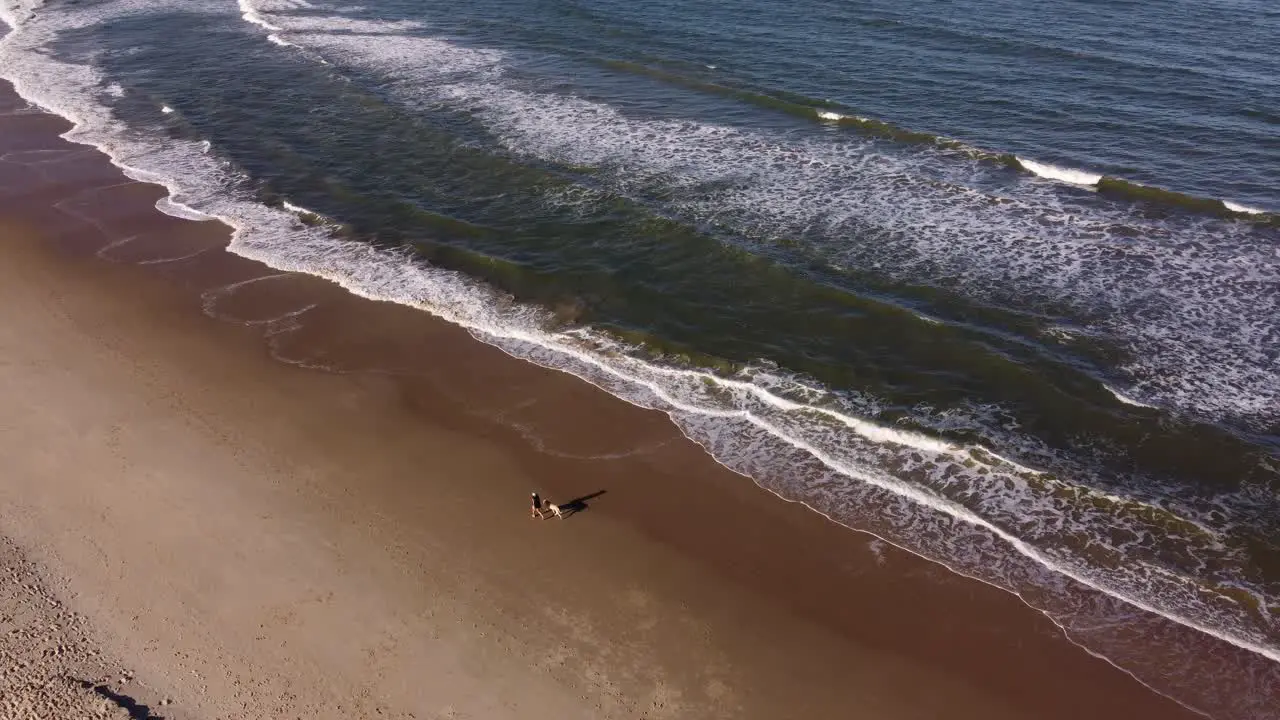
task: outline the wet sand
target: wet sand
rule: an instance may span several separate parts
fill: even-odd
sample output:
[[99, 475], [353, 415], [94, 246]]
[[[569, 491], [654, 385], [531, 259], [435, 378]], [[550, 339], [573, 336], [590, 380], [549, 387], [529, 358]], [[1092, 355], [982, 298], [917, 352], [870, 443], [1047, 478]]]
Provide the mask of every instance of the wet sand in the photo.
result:
[[[329, 282], [274, 270], [225, 252], [230, 230], [218, 223], [177, 220], [154, 210], [163, 188], [129, 181], [97, 151], [57, 139], [69, 126], [57, 117], [19, 111], [23, 104], [0, 85], [0, 427], [5, 474], [0, 486], [0, 531], [36, 563], [53, 594], [84, 617], [93, 643], [130, 668], [133, 697], [153, 705], [170, 697], [164, 717], [673, 718], [1179, 718], [1195, 716], [1067, 641], [1054, 625], [1014, 597], [961, 577], [778, 499], [718, 465], [660, 414], [625, 404], [574, 378], [518, 361], [417, 310], [355, 298]], [[532, 489], [557, 502], [591, 495], [583, 510], [562, 520], [530, 520], [525, 500]]]

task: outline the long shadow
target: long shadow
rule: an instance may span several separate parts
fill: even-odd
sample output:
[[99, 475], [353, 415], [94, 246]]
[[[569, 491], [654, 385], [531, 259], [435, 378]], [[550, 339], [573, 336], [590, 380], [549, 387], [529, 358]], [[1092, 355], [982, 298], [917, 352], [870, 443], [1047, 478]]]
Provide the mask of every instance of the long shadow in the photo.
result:
[[589, 508], [588, 501], [605, 494], [607, 490], [602, 490], [574, 499], [558, 505], [565, 517], [587, 510]]
[[87, 689], [91, 690], [100, 696], [109, 700], [126, 711], [132, 720], [164, 720], [163, 716], [152, 714], [150, 707], [139, 703], [130, 696], [116, 693], [104, 684], [95, 684], [89, 681], [73, 678], [69, 678]]

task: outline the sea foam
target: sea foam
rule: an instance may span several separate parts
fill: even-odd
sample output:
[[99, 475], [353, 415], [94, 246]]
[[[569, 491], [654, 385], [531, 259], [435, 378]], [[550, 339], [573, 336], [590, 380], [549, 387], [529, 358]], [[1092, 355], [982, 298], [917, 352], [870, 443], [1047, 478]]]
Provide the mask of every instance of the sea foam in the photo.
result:
[[1246, 214], [1254, 215], [1265, 214], [1263, 210], [1239, 204], [1229, 201], [1223, 201], [1224, 206], [1231, 211]]
[[1033, 161], [1022, 157], [1017, 157], [1018, 163], [1031, 172], [1043, 178], [1084, 186], [1094, 186], [1103, 178], [1101, 174], [1055, 166], [1050, 164]]
[[[801, 140], [708, 123], [642, 119], [598, 102], [525, 90], [505, 79], [501, 54], [414, 35], [362, 39], [341, 18], [330, 32], [302, 32], [296, 40], [335, 61], [387, 73], [398, 80], [396, 87], [408, 105], [450, 102], [475, 113], [510, 151], [539, 160], [599, 168], [599, 177], [613, 189], [646, 204], [654, 194], [674, 197], [659, 208], [695, 222], [735, 228], [731, 242], [772, 252], [778, 238], [803, 239], [809, 249], [837, 268], [871, 268], [906, 282], [947, 283], [963, 294], [1020, 308], [1062, 303], [1100, 319], [1092, 330], [1137, 352], [1112, 382], [1142, 386], [1161, 405], [1203, 418], [1266, 427], [1280, 406], [1280, 375], [1253, 351], [1280, 329], [1278, 298], [1245, 290], [1280, 281], [1280, 266], [1270, 248], [1249, 227], [1205, 227], [1195, 219], [1143, 219], [1122, 206], [1086, 205], [1026, 183], [997, 198], [957, 182], [935, 182], [927, 151], [905, 156], [885, 151], [868, 140]], [[1137, 277], [1161, 288], [1160, 302], [1128, 289]], [[1096, 182], [1096, 175], [1060, 169], [1049, 171], [1081, 183]], [[1169, 239], [1137, 245], [1122, 228], [1139, 228], [1142, 236]], [[877, 236], [876, 243], [848, 243], [860, 234]]]
[[250, 0], [237, 0], [244, 20], [271, 32], [276, 32], [282, 29], [267, 20], [259, 13]]

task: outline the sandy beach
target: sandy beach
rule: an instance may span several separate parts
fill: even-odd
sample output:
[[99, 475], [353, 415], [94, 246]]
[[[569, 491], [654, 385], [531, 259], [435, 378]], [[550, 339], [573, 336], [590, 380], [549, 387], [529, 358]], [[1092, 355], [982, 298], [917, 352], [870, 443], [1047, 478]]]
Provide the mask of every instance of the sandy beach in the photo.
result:
[[[9, 573], [31, 592], [0, 592], [0, 710], [18, 718], [118, 712], [165, 718], [1095, 718], [1180, 718], [1196, 716], [1068, 641], [1057, 627], [1018, 600], [780, 500], [716, 464], [662, 415], [625, 404], [578, 380], [512, 358], [419, 311], [356, 298], [326, 281], [275, 270], [227, 253], [228, 227], [166, 216], [154, 208], [164, 188], [130, 181], [97, 150], [60, 140], [66, 121], [30, 110], [5, 86], [0, 88], [0, 398], [0, 527]], [[534, 489], [556, 502], [589, 498], [565, 520], [530, 520], [525, 500]]]

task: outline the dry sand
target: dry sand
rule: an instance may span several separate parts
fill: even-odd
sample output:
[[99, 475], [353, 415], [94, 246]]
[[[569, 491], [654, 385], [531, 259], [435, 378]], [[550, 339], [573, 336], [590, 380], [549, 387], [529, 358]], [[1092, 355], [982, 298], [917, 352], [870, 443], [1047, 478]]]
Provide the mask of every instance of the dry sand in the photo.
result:
[[[152, 710], [128, 695], [131, 672], [100, 653], [89, 637], [91, 630], [84, 618], [68, 609], [45, 583], [40, 572], [11, 540], [0, 536], [0, 638], [0, 718], [98, 718], [122, 720], [132, 714], [144, 716]], [[168, 705], [168, 698], [161, 701], [161, 707]]]
[[[225, 253], [226, 227], [163, 217], [152, 208], [160, 189], [126, 181], [99, 154], [55, 139], [67, 125], [48, 116], [4, 114], [18, 103], [0, 91], [0, 480], [0, 534], [10, 539], [2, 557], [37, 593], [0, 592], [0, 619], [23, 629], [0, 640], [4, 660], [63, 645], [72, 650], [0, 678], [4, 711], [36, 702], [50, 677], [70, 711], [31, 710], [32, 717], [78, 716], [131, 703], [135, 717], [698, 718], [1179, 718], [1191, 715], [1063, 639], [1056, 628], [1012, 597], [961, 578], [779, 500], [717, 465], [659, 415], [626, 405], [572, 378], [516, 361], [417, 311], [355, 299], [323, 281], [280, 273]], [[533, 488], [556, 501], [606, 491], [565, 521], [528, 519], [524, 500]]]

